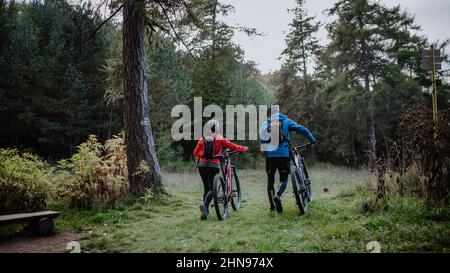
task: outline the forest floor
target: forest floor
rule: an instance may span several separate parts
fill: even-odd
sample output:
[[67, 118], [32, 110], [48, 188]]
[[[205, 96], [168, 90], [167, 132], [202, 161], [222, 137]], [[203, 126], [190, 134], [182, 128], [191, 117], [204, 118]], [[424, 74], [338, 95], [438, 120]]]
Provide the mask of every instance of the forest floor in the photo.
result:
[[77, 241], [87, 236], [83, 232], [79, 232], [71, 230], [63, 230], [65, 231], [60, 231], [54, 235], [48, 237], [32, 236], [26, 233], [20, 231], [0, 239], [0, 253], [58, 253], [65, 252], [67, 247], [67, 243], [73, 241]]
[[[227, 220], [222, 222], [218, 221], [212, 208], [210, 219], [200, 222], [199, 214], [202, 192], [202, 187], [199, 176], [194, 173], [166, 173], [165, 179], [169, 189], [170, 195], [151, 204], [129, 200], [122, 201], [113, 209], [98, 209], [91, 211], [65, 210], [61, 204], [52, 204], [50, 208], [64, 211], [56, 221], [57, 237], [68, 232], [79, 232], [78, 237], [83, 252], [367, 252], [367, 244], [372, 241], [380, 242], [381, 252], [450, 252], [450, 209], [430, 210], [416, 198], [410, 196], [402, 197], [390, 195], [387, 209], [374, 209], [368, 212], [363, 209], [368, 200], [373, 199], [373, 195], [368, 188], [368, 174], [364, 171], [357, 171], [323, 164], [319, 164], [310, 170], [316, 199], [310, 204], [308, 215], [300, 216], [295, 203], [290, 183], [283, 197], [284, 212], [280, 214], [269, 210], [266, 192], [266, 179], [264, 170], [239, 170], [244, 195], [241, 209], [236, 212], [231, 210]], [[21, 244], [16, 242], [17, 252], [26, 250]], [[41, 251], [46, 253], [48, 248], [43, 247]], [[14, 242], [9, 240], [5, 244]]]

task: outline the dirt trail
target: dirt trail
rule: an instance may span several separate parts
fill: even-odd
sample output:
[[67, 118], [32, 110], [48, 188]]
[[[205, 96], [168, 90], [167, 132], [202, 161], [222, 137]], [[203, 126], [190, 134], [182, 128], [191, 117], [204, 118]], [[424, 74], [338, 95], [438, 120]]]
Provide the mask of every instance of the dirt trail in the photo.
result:
[[47, 237], [40, 237], [22, 233], [11, 236], [11, 237], [0, 239], [0, 253], [61, 253], [66, 251], [66, 247], [68, 242], [72, 241], [76, 241], [81, 239], [87, 235], [84, 233], [79, 233], [72, 231], [58, 231], [55, 235]]

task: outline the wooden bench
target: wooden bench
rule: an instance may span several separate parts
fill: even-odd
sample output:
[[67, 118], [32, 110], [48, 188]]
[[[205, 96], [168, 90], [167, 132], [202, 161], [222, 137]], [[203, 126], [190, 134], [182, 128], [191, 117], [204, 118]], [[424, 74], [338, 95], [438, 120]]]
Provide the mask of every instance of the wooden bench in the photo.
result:
[[43, 235], [50, 235], [53, 231], [54, 226], [53, 219], [59, 216], [60, 212], [50, 211], [41, 211], [43, 212], [24, 213], [5, 215], [0, 215], [0, 226], [12, 224], [25, 223], [29, 223], [26, 229], [31, 231], [36, 234]]

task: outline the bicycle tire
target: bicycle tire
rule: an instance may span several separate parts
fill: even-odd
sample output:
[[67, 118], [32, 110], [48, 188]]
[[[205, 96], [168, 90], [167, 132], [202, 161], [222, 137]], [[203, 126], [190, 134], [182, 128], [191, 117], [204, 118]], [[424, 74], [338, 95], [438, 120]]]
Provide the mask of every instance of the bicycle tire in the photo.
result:
[[[235, 170], [234, 173], [234, 179], [232, 179], [232, 193], [231, 204], [234, 211], [237, 211], [241, 206], [242, 198], [242, 194], [240, 184], [240, 180]], [[235, 201], [237, 198], [237, 204]]]
[[[213, 182], [213, 198], [215, 211], [219, 221], [222, 221], [226, 219], [228, 211], [228, 204], [226, 196], [225, 184], [225, 180], [224, 180], [222, 175], [217, 173], [214, 177]], [[221, 208], [223, 208], [223, 212], [222, 213]]]
[[292, 166], [291, 169], [291, 177], [294, 194], [296, 201], [298, 207], [301, 215], [306, 214], [307, 210], [308, 201], [307, 198], [302, 191], [307, 190], [305, 185], [304, 176], [301, 175], [301, 170], [299, 170], [296, 166]]
[[308, 195], [308, 204], [312, 202], [313, 196], [311, 180], [309, 176], [308, 172], [305, 166], [303, 164], [303, 171], [305, 179], [305, 183]]

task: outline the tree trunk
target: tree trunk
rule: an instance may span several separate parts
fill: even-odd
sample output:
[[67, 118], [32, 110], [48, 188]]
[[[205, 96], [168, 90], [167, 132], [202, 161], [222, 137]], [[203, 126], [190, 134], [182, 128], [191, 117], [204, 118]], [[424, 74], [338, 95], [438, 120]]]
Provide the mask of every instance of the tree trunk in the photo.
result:
[[358, 158], [356, 150], [355, 140], [354, 136], [352, 132], [350, 132], [350, 136], [351, 148], [353, 160], [353, 166], [356, 170], [358, 166]]
[[384, 161], [387, 162], [389, 161], [389, 152], [390, 148], [389, 146], [389, 142], [385, 133], [384, 129], [381, 130], [384, 143]]
[[215, 60], [217, 59], [218, 52], [217, 51], [217, 8], [218, 2], [219, 1], [215, 0], [213, 5], [212, 16], [212, 39], [212, 59]]
[[375, 174], [377, 171], [377, 165], [376, 148], [376, 144], [375, 131], [374, 127], [373, 118], [371, 114], [369, 114], [367, 118], [367, 124], [369, 140], [368, 143], [368, 147], [369, 167], [370, 171]]
[[124, 77], [124, 122], [127, 153], [127, 157], [128, 175], [131, 192], [137, 196], [143, 196], [148, 188], [155, 192], [165, 192], [155, 148], [149, 116], [149, 111], [146, 74], [145, 37], [144, 33], [145, 29], [144, 0], [127, 0], [124, 5], [123, 12], [123, 55]]
[[[369, 169], [372, 173], [376, 174], [377, 170], [376, 145], [376, 139], [373, 119], [373, 115], [369, 112], [367, 115], [367, 125], [369, 141], [368, 142], [368, 161]], [[369, 109], [368, 105], [371, 97], [370, 90], [370, 78], [368, 49], [367, 48], [366, 40], [363, 38], [361, 41], [362, 58], [363, 64], [363, 69], [365, 86], [366, 102], [365, 100], [366, 105], [366, 109]], [[359, 24], [361, 29], [365, 28], [361, 17], [358, 17]]]
[[[301, 43], [302, 58], [303, 72], [303, 76], [306, 83], [307, 77], [307, 67], [306, 63], [307, 59], [305, 49], [304, 41], [302, 38]], [[302, 22], [301, 23], [301, 33], [303, 33], [303, 18], [301, 18]], [[306, 93], [306, 90], [305, 91]]]

